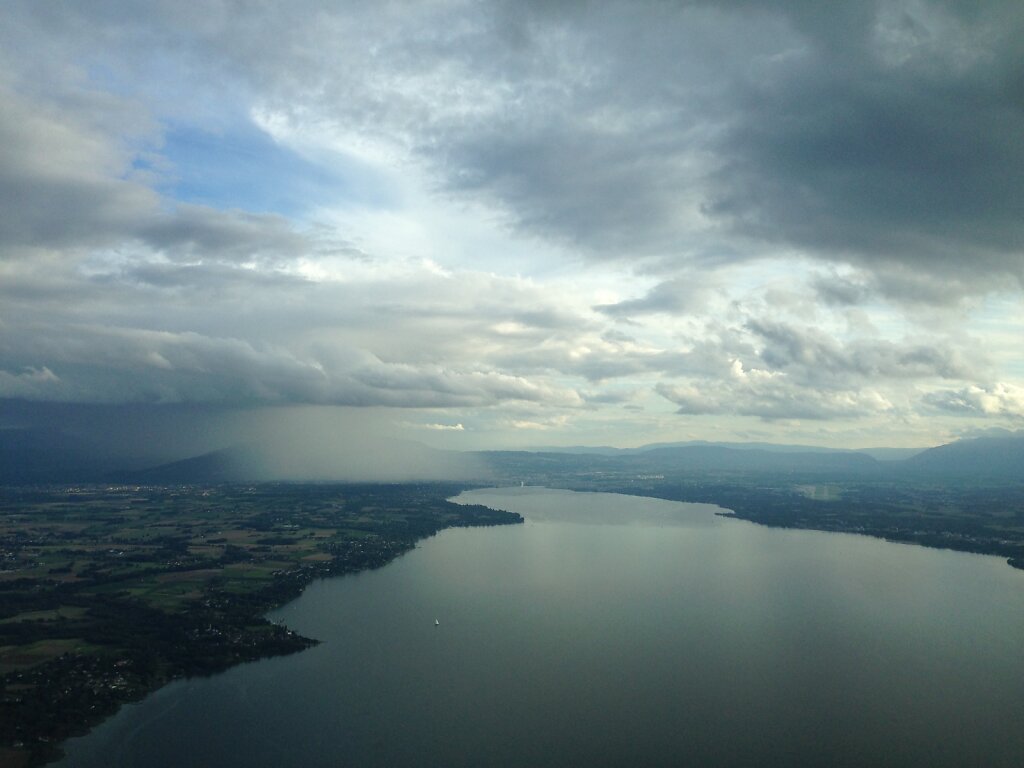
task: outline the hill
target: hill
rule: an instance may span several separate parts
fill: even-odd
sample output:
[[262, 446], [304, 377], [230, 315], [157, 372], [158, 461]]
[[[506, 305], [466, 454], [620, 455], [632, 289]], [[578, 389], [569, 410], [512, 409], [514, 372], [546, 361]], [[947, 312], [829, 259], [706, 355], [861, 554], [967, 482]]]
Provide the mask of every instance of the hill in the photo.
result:
[[118, 473], [116, 480], [144, 485], [208, 484], [245, 481], [251, 478], [245, 469], [254, 463], [256, 458], [251, 450], [241, 447], [231, 447], [177, 461], [127, 473]]
[[1006, 437], [987, 437], [962, 440], [928, 449], [901, 463], [911, 473], [921, 476], [1018, 482], [1024, 479], [1024, 436], [1015, 435]]
[[519, 480], [542, 483], [547, 479], [590, 476], [619, 476], [624, 479], [641, 475], [691, 476], [696, 475], [784, 475], [788, 477], [833, 478], [868, 478], [889, 476], [888, 468], [868, 455], [855, 452], [793, 451], [727, 447], [707, 444], [692, 444], [616, 453], [612, 455], [551, 452], [502, 451], [484, 452], [479, 454], [498, 476], [512, 482]]

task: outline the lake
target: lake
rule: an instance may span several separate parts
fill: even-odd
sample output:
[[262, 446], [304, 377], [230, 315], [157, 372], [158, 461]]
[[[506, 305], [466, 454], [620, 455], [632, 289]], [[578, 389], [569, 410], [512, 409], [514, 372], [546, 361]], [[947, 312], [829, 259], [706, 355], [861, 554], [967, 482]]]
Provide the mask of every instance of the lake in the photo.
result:
[[270, 615], [323, 644], [304, 653], [242, 665], [214, 677], [174, 682], [68, 745], [67, 767], [215, 765], [219, 768], [375, 766], [1020, 766], [1024, 749], [1024, 576], [997, 558], [901, 545], [853, 535], [771, 529], [718, 516], [712, 506], [603, 494], [517, 488], [466, 492], [458, 500], [520, 512], [525, 525], [444, 531], [381, 570], [316, 582], [298, 599]]

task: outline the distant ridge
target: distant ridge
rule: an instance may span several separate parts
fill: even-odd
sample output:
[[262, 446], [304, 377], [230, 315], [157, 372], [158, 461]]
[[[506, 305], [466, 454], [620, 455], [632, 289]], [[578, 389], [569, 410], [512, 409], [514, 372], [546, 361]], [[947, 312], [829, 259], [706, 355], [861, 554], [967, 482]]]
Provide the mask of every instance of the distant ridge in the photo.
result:
[[915, 474], [963, 479], [1001, 480], [1019, 482], [1024, 480], [1024, 436], [1015, 435], [1004, 437], [985, 437], [961, 440], [925, 450], [907, 460], [904, 465]]
[[243, 481], [248, 479], [244, 468], [255, 460], [253, 452], [245, 447], [234, 446], [181, 460], [127, 473], [118, 473], [116, 480], [143, 485], [182, 484], [212, 484]]
[[773, 453], [854, 453], [852, 449], [830, 448], [797, 444], [779, 444], [764, 442], [732, 442], [695, 440], [697, 441], [671, 442], [651, 443], [636, 449], [631, 449], [630, 452], [645, 452], [656, 450], [675, 448], [722, 448], [743, 451], [759, 451]]
[[927, 449], [903, 449], [881, 448], [857, 450], [833, 450], [817, 447], [760, 443], [735, 444], [696, 441], [656, 444], [630, 449], [598, 448], [576, 451], [569, 448], [538, 451], [494, 451], [482, 453], [495, 468], [519, 467], [542, 472], [633, 471], [640, 473], [702, 472], [805, 473], [864, 478], [927, 478], [930, 482], [979, 480], [1018, 483], [1024, 481], [1024, 434], [1010, 433], [1006, 436], [965, 439]]
[[587, 472], [674, 473], [696, 472], [771, 473], [789, 474], [804, 473], [865, 477], [888, 475], [888, 468], [868, 455], [852, 451], [844, 452], [820, 450], [801, 451], [769, 450], [758, 448], [736, 448], [710, 444], [686, 444], [621, 451], [611, 455], [549, 452], [503, 451], [482, 452], [481, 456], [498, 471], [566, 472], [573, 473]]
[[[437, 478], [487, 482], [493, 469], [499, 476], [511, 473], [535, 476], [611, 472], [632, 474], [741, 473], [819, 476], [823, 479], [926, 479], [930, 482], [978, 480], [1013, 483], [1024, 482], [1024, 433], [1009, 433], [1004, 436], [966, 439], [916, 452], [910, 449], [831, 450], [818, 447], [764, 443], [720, 443], [700, 441], [651, 444], [626, 450], [609, 447], [570, 447], [531, 451], [485, 451], [462, 453], [439, 451], [399, 441], [377, 441], [372, 450], [359, 446], [365, 456], [358, 476], [390, 482]], [[0, 485], [20, 485], [95, 482], [127, 482], [143, 484], [206, 484], [288, 479], [328, 479], [330, 473], [317, 474], [307, 469], [319, 454], [319, 447], [294, 446], [275, 455], [262, 446], [235, 446], [146, 468], [126, 464], [124, 457], [103, 456], [89, 450], [84, 440], [58, 432], [3, 427], [0, 431]], [[387, 476], [375, 472], [376, 465], [396, 470]], [[280, 456], [296, 458], [291, 465], [280, 467]]]
[[630, 458], [666, 467], [692, 468], [706, 470], [767, 471], [783, 472], [798, 471], [841, 471], [870, 474], [880, 471], [879, 462], [866, 454], [821, 450], [769, 450], [761, 448], [747, 448], [741, 449], [710, 444], [678, 447], [667, 447], [653, 448]]
[[857, 449], [857, 452], [870, 456], [879, 461], [888, 462], [904, 461], [922, 452], [928, 448], [891, 448], [881, 447], [879, 448], [867, 448]]
[[[715, 443], [695, 441], [677, 444], [654, 444], [632, 449], [597, 448], [574, 450], [570, 448], [539, 451], [484, 451], [475, 453], [498, 471], [514, 466], [554, 472], [609, 471], [630, 471], [640, 473], [670, 473], [690, 470], [702, 472], [806, 473], [867, 478], [892, 476], [893, 472], [933, 478], [1024, 481], [1024, 436], [1007, 437], [967, 439], [917, 452], [907, 458], [900, 458], [903, 449], [877, 449], [880, 454], [877, 459], [869, 451], [837, 450], [792, 445]], [[118, 473], [117, 477], [126, 481], [142, 483], [213, 483], [257, 480], [262, 473], [253, 469], [261, 463], [260, 453], [252, 448], [236, 446], [142, 470]]]
[[780, 444], [765, 442], [751, 442], [747, 443], [735, 442], [694, 440], [689, 441], [649, 443], [635, 448], [617, 448], [609, 446], [575, 446], [541, 447], [525, 449], [536, 453], [566, 453], [584, 455], [597, 455], [612, 456], [637, 454], [665, 448], [684, 448], [699, 447], [722, 448], [746, 451], [757, 450], [776, 453], [861, 453], [881, 461], [894, 461], [906, 459], [921, 452], [925, 448], [875, 448], [855, 449], [831, 448], [798, 444]]

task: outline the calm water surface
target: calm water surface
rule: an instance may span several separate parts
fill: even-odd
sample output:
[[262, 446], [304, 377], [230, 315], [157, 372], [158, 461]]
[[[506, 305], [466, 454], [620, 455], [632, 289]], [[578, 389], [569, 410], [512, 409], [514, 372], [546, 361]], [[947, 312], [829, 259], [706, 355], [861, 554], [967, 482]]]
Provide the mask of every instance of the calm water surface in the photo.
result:
[[214, 678], [173, 683], [69, 745], [64, 766], [239, 766], [621, 766], [1020, 766], [1024, 757], [1024, 575], [995, 558], [919, 548], [850, 535], [774, 530], [715, 516], [713, 507], [631, 497], [519, 488], [466, 492], [459, 500], [521, 512], [528, 520], [523, 526], [445, 531], [382, 570], [314, 583], [295, 601], [271, 616], [325, 643], [305, 653], [240, 666]]

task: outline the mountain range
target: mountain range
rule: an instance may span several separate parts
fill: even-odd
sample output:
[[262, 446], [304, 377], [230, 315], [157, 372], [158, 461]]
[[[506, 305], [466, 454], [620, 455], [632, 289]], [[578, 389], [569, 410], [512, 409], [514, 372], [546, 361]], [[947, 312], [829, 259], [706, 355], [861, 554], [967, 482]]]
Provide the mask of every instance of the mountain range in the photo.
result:
[[[817, 447], [763, 443], [718, 443], [706, 442], [660, 443], [629, 449], [572, 447], [531, 451], [488, 451], [465, 453], [439, 451], [414, 443], [390, 440], [384, 450], [394, 471], [382, 474], [368, 469], [385, 461], [364, 461], [358, 469], [338, 470], [343, 479], [400, 481], [404, 479], [441, 479], [456, 473], [459, 479], [487, 482], [489, 478], [531, 473], [568, 474], [612, 472], [619, 473], [684, 475], [688, 473], [794, 474], [864, 480], [909, 478], [936, 481], [946, 480], [1015, 483], [1024, 481], [1024, 435], [1014, 432], [1007, 436], [966, 439], [920, 451], [900, 449], [832, 450]], [[322, 468], [301, 477], [303, 462], [291, 462], [284, 470], [266, 449], [255, 446], [234, 446], [145, 468], [91, 452], [83, 441], [64, 439], [58, 432], [0, 429], [0, 485], [79, 482], [128, 482], [144, 484], [192, 484], [273, 480], [328, 480], [331, 475]], [[414, 471], [402, 474], [402, 465], [414, 465]]]

